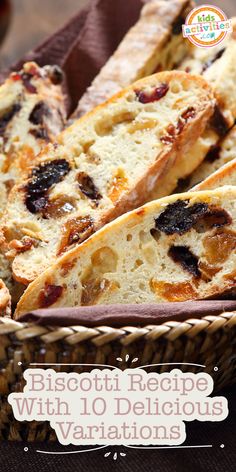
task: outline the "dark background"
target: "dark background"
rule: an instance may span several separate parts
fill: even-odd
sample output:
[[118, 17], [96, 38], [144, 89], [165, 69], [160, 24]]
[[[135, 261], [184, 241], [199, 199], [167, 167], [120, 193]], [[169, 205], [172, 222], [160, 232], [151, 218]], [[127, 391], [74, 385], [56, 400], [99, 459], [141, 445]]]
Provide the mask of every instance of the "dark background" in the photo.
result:
[[[11, 24], [5, 41], [0, 51], [0, 69], [16, 61], [26, 52], [37, 45], [49, 35], [59, 28], [74, 14], [82, 7], [88, 5], [89, 0], [12, 0], [12, 15]], [[197, 4], [212, 4], [217, 5], [222, 8], [229, 17], [236, 16], [236, 4], [235, 0], [209, 0], [201, 1], [197, 0]], [[109, 0], [112, 2], [117, 2], [120, 0]], [[4, 0], [0, 0], [0, 7], [2, 2]]]

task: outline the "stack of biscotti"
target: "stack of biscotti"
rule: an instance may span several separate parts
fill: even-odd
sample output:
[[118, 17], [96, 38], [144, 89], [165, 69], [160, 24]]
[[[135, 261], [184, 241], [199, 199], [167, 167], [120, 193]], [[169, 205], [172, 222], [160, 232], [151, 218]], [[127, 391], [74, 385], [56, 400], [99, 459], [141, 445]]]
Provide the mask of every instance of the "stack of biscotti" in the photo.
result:
[[235, 205], [236, 187], [225, 187], [216, 190], [175, 195], [152, 202], [117, 219], [103, 228], [83, 243], [63, 256], [33, 282], [26, 290], [18, 305], [15, 314], [16, 318], [22, 314], [40, 308], [103, 304], [128, 303], [151, 303], [167, 301], [172, 302], [206, 298], [217, 296], [235, 286], [236, 266], [236, 209]]
[[[7, 209], [3, 221], [3, 231], [9, 246], [8, 258], [12, 258], [12, 269], [15, 280], [27, 285], [66, 251], [81, 243], [101, 227], [118, 216], [146, 202], [154, 188], [158, 187], [165, 196], [166, 190], [161, 183], [169, 174], [174, 175], [177, 180], [181, 175], [177, 164], [180, 156], [186, 156], [198, 138], [204, 131], [206, 125], [214, 111], [215, 101], [211, 88], [203, 78], [190, 75], [184, 72], [174, 71], [160, 73], [137, 82], [77, 121], [58, 136], [57, 140], [39, 154], [37, 162], [24, 182], [14, 188], [10, 195]], [[189, 159], [185, 165], [192, 172], [192, 163]]]
[[189, 41], [184, 39], [182, 33], [182, 27], [188, 14], [195, 5], [191, 0], [150, 0], [143, 8], [139, 20], [128, 32], [115, 52], [104, 66], [80, 100], [76, 109], [73, 115], [74, 118], [78, 118], [109, 98], [113, 95], [134, 82], [142, 78], [159, 71], [174, 69], [182, 60], [190, 47]]

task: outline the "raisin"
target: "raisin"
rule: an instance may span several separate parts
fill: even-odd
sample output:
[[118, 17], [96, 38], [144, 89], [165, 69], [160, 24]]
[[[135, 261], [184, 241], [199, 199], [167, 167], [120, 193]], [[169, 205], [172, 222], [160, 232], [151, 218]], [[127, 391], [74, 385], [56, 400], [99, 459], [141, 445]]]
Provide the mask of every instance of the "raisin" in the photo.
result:
[[84, 172], [79, 172], [77, 176], [77, 178], [79, 185], [80, 190], [84, 195], [92, 200], [96, 201], [101, 199], [102, 195], [99, 193], [98, 189], [94, 183], [92, 178]]
[[62, 232], [62, 237], [58, 251], [58, 256], [62, 253], [70, 246], [75, 243], [80, 243], [89, 237], [94, 231], [94, 224], [92, 218], [88, 215], [87, 217], [86, 215], [83, 217], [73, 218], [67, 221], [63, 227]]
[[156, 228], [168, 235], [175, 234], [173, 233], [183, 234], [193, 227], [197, 220], [207, 213], [208, 209], [208, 205], [201, 203], [197, 203], [191, 206], [188, 206], [188, 201], [178, 200], [172, 204], [169, 204], [165, 210], [155, 220], [155, 224]]
[[197, 232], [205, 232], [213, 228], [219, 228], [232, 223], [232, 219], [231, 217], [225, 210], [212, 207], [213, 208], [209, 208], [209, 210], [207, 214], [195, 224], [195, 228]]
[[174, 35], [178, 35], [182, 33], [182, 26], [185, 22], [185, 18], [182, 16], [180, 16], [180, 18], [179, 16], [173, 24], [172, 27], [172, 34]]
[[31, 112], [29, 116], [29, 121], [34, 124], [37, 125], [42, 125], [44, 116], [48, 116], [50, 113], [50, 111], [47, 105], [43, 101], [39, 101], [35, 106]]
[[216, 106], [215, 109], [213, 116], [211, 119], [211, 125], [219, 136], [222, 137], [223, 137], [227, 134], [229, 126], [228, 126], [227, 122], [224, 117], [224, 116], [218, 106]]
[[58, 66], [57, 65], [53, 65], [48, 68], [48, 75], [51, 81], [54, 85], [58, 85], [62, 83], [63, 79], [63, 73], [62, 69]]
[[188, 206], [188, 201], [177, 200], [175, 203], [168, 205], [165, 211], [161, 213], [155, 221], [156, 228], [168, 235], [176, 234], [183, 234], [192, 228], [193, 228], [198, 232], [205, 232], [213, 228], [220, 227], [230, 224], [232, 220], [231, 216], [223, 209], [217, 208], [213, 206], [211, 207], [204, 203], [198, 203]]
[[47, 142], [51, 141], [50, 140], [47, 129], [45, 127], [41, 126], [41, 127], [35, 129], [31, 129], [29, 130], [30, 134], [34, 136], [37, 139], [42, 139], [46, 141]]
[[40, 292], [39, 297], [39, 306], [42, 308], [46, 308], [54, 304], [61, 296], [63, 292], [63, 287], [58, 285], [59, 286], [56, 285], [46, 284], [43, 290]]
[[194, 255], [188, 247], [184, 246], [173, 246], [168, 250], [168, 255], [175, 263], [179, 263], [183, 268], [183, 269], [187, 271], [195, 277], [200, 277], [201, 273], [198, 267], [198, 260], [197, 256]]
[[221, 150], [220, 146], [212, 146], [212, 147], [208, 152], [205, 159], [207, 162], [212, 163], [220, 158], [220, 154]]
[[24, 86], [28, 92], [33, 94], [37, 93], [37, 90], [35, 86], [31, 83], [31, 79], [33, 78], [33, 75], [29, 73], [25, 73], [25, 72], [21, 74], [21, 78]]
[[225, 51], [225, 48], [223, 48], [223, 49], [217, 52], [217, 53], [212, 59], [208, 61], [203, 65], [201, 73], [203, 73], [215, 62], [219, 59], [221, 58]]
[[25, 202], [27, 207], [30, 212], [34, 213], [41, 212], [45, 207], [47, 203], [48, 199], [47, 192], [51, 187], [59, 182], [67, 175], [70, 170], [70, 166], [68, 162], [64, 159], [58, 159], [53, 161], [42, 164], [33, 170], [32, 173], [31, 178], [25, 188], [26, 192], [26, 198]]
[[0, 136], [3, 136], [7, 126], [17, 112], [18, 113], [21, 109], [21, 105], [19, 104], [14, 104], [11, 109], [4, 114], [0, 119]]
[[136, 95], [140, 103], [141, 102], [143, 104], [147, 104], [152, 102], [157, 101], [164, 97], [167, 93], [169, 89], [169, 85], [164, 83], [158, 87], [154, 88], [151, 92], [140, 91], [136, 91]]

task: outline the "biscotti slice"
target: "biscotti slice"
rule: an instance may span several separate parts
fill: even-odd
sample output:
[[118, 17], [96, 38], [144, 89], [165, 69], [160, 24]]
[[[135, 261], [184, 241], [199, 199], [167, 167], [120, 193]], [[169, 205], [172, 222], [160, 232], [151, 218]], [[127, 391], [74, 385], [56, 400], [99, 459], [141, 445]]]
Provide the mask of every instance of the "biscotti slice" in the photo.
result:
[[171, 302], [201, 299], [216, 296], [236, 286], [236, 187], [225, 187], [216, 190], [175, 195], [151, 202], [140, 208], [122, 216], [103, 228], [78, 247], [64, 255], [51, 267], [41, 275], [27, 288], [16, 309], [15, 317], [38, 308], [101, 304]]
[[130, 29], [117, 49], [99, 73], [80, 100], [77, 108], [73, 115], [74, 118], [81, 116], [109, 98], [114, 94], [137, 80], [159, 71], [171, 69], [181, 61], [186, 53], [190, 45], [189, 41], [184, 39], [182, 33], [182, 25], [185, 21], [187, 15], [194, 5], [191, 0], [153, 0], [143, 7], [140, 18], [136, 24]]
[[[105, 224], [128, 210], [138, 207], [147, 201], [154, 188], [159, 187], [165, 196], [166, 190], [162, 185], [162, 180], [174, 167], [176, 178], [180, 177], [179, 169], [175, 164], [179, 154], [184, 156], [202, 133], [214, 109], [215, 102], [209, 85], [200, 77], [195, 77], [183, 72], [172, 71], [160, 73], [137, 82], [77, 121], [63, 132], [54, 143], [50, 145], [40, 154], [37, 166], [33, 168], [29, 178], [11, 193], [3, 225], [3, 230], [12, 252], [14, 278], [18, 281], [26, 284], [32, 281], [58, 257], [74, 245], [80, 243]], [[187, 164], [190, 173], [192, 169], [191, 160]]]
[[233, 126], [231, 129], [221, 141], [210, 149], [201, 165], [197, 168], [193, 174], [188, 178], [185, 184], [188, 189], [189, 189], [206, 179], [209, 176], [218, 170], [223, 166], [233, 160], [236, 156], [236, 126]]
[[35, 157], [43, 147], [57, 135], [63, 128], [65, 120], [65, 111], [64, 100], [61, 86], [62, 78], [62, 71], [56, 66], [48, 66], [41, 68], [32, 62], [24, 64], [23, 69], [19, 72], [13, 72], [0, 87], [0, 217], [5, 207], [9, 191], [22, 175], [34, 162]]
[[207, 178], [191, 189], [191, 191], [210, 190], [228, 185], [235, 186], [236, 186], [236, 158], [231, 161], [223, 166], [215, 172], [207, 177]]

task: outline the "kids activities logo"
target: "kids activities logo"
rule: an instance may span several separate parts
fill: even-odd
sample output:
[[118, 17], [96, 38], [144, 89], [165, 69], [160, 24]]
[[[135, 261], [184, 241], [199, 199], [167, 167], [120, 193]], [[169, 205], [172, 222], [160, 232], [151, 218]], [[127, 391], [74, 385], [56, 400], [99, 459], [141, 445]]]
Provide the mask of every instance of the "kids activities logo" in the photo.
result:
[[185, 23], [182, 27], [183, 31], [183, 36], [188, 39], [195, 45], [202, 48], [207, 47], [211, 47], [215, 46], [224, 40], [229, 32], [232, 32], [232, 23], [221, 9], [215, 6], [209, 5], [203, 5], [192, 10], [187, 17]]

